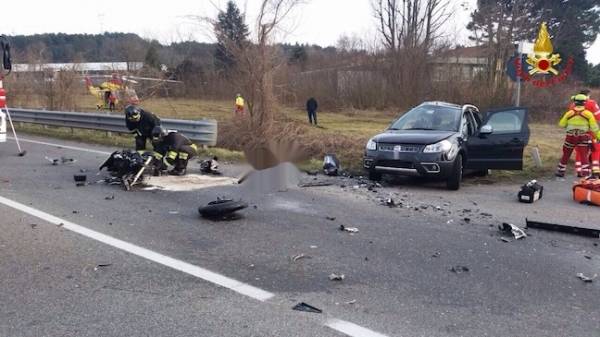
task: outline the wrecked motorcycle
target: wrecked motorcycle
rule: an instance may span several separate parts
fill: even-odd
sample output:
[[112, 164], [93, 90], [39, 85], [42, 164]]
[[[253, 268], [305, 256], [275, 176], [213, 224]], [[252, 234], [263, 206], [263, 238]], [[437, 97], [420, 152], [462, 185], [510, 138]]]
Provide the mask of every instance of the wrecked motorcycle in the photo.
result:
[[151, 173], [150, 166], [153, 160], [152, 154], [148, 153], [141, 154], [132, 150], [114, 151], [110, 156], [99, 168], [101, 172], [105, 167], [112, 177], [106, 180], [107, 183], [112, 184], [121, 184], [126, 190], [130, 190], [132, 186], [138, 183], [142, 183], [147, 177]]

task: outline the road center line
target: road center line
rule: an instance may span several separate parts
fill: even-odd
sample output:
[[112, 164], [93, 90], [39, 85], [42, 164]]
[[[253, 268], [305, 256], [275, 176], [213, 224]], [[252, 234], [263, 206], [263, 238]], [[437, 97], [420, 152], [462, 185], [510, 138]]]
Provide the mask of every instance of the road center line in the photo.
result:
[[81, 235], [157, 263], [188, 274], [239, 293], [241, 294], [260, 301], [265, 301], [273, 297], [274, 294], [219, 274], [189, 263], [160, 254], [147, 249], [115, 238], [89, 229], [22, 204], [0, 196], [0, 203], [12, 208], [28, 214], [46, 221], [57, 226], [62, 224], [62, 228], [72, 231]]
[[360, 326], [350, 322], [338, 319], [331, 319], [326, 321], [324, 325], [339, 332], [343, 333], [349, 336], [356, 337], [389, 337], [387, 336]]
[[[112, 153], [110, 152], [90, 149], [72, 146], [62, 145], [60, 144], [50, 143], [38, 141], [27, 139], [23, 139], [19, 138], [20, 143], [21, 142], [30, 143], [49, 146], [60, 147], [60, 148], [73, 150], [92, 153], [100, 154], [105, 155], [109, 155]], [[6, 137], [9, 139], [14, 140], [14, 138], [12, 137]]]

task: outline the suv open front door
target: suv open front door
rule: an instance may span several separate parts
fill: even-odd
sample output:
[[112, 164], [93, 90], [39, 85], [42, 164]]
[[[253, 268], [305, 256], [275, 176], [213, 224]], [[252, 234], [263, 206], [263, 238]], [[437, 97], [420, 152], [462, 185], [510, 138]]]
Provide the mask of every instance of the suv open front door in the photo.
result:
[[475, 135], [468, 140], [467, 145], [468, 157], [467, 164], [467, 168], [480, 170], [489, 169], [514, 170], [521, 170], [523, 167], [523, 155], [524, 149], [529, 140], [529, 129], [527, 121], [527, 109], [522, 107], [513, 107], [489, 111], [482, 126]]

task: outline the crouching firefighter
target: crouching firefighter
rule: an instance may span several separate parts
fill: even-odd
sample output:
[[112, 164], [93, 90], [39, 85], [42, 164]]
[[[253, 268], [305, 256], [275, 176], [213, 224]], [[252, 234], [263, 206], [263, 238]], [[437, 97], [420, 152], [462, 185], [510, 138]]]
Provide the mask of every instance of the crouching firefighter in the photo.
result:
[[575, 106], [564, 114], [559, 123], [561, 127], [566, 128], [567, 133], [563, 147], [563, 154], [558, 166], [556, 176], [560, 177], [564, 177], [568, 161], [574, 149], [577, 153], [577, 156], [580, 160], [576, 162], [576, 172], [578, 177], [584, 177], [590, 175], [589, 156], [590, 145], [593, 135], [600, 136], [599, 128], [593, 113], [585, 109], [585, 103], [588, 97], [583, 94], [577, 94], [573, 98]]
[[153, 155], [156, 160], [158, 166], [163, 163], [174, 166], [172, 170], [168, 172], [171, 175], [181, 176], [186, 174], [186, 170], [188, 161], [197, 155], [198, 148], [186, 137], [177, 132], [168, 132], [159, 125], [152, 130], [152, 143], [154, 147]]
[[125, 108], [126, 122], [126, 126], [135, 135], [135, 147], [136, 151], [146, 151], [146, 141], [152, 138], [152, 132], [155, 127], [160, 126], [160, 120], [157, 116], [150, 112], [145, 110], [138, 106], [134, 105], [129, 105]]

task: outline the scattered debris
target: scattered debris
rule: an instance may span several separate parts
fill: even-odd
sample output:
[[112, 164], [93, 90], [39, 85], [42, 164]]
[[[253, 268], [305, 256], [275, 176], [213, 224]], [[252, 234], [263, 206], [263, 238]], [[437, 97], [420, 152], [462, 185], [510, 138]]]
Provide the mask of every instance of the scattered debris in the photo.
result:
[[483, 213], [480, 213], [481, 216], [486, 217], [492, 217], [493, 215], [489, 213], [481, 212]]
[[548, 230], [561, 232], [590, 237], [596, 238], [600, 238], [600, 229], [595, 229], [580, 227], [564, 225], [554, 224], [535, 221], [531, 221], [528, 219], [526, 219], [527, 228], [532, 228]]
[[111, 266], [113, 264], [108, 263], [106, 264], [98, 264], [94, 269], [94, 271], [97, 271], [98, 269]]
[[179, 211], [175, 210], [170, 210], [168, 213], [172, 215], [180, 214], [179, 213]]
[[316, 249], [319, 247], [315, 245], [311, 245], [310, 248], [312, 249]]
[[340, 168], [340, 163], [338, 159], [335, 154], [326, 154], [324, 158], [323, 166], [323, 170], [326, 175], [333, 176], [337, 176], [341, 167]]
[[596, 274], [592, 277], [585, 276], [583, 273], [577, 273], [576, 276], [578, 278], [584, 282], [587, 283], [591, 283], [597, 276]]
[[222, 173], [219, 170], [219, 168], [218, 157], [214, 156], [212, 159], [202, 160], [200, 163], [200, 171], [203, 173], [219, 175]]
[[507, 223], [503, 223], [502, 226], [499, 226], [499, 230], [503, 232], [511, 232], [516, 240], [527, 237], [527, 234], [520, 228], [515, 225]]
[[452, 219], [449, 220], [445, 223], [450, 224], [454, 222], [454, 220]]
[[336, 217], [332, 217], [328, 216], [325, 218], [330, 221], [335, 221], [336, 219]]
[[307, 312], [316, 313], [320, 313], [324, 312], [322, 310], [303, 302], [299, 303], [292, 308], [293, 310]]
[[56, 226], [58, 227], [59, 227], [59, 228], [64, 226], [64, 223], [60, 223]]
[[198, 210], [201, 216], [207, 218], [215, 219], [222, 218], [226, 217], [240, 210], [247, 208], [248, 204], [242, 201], [235, 201], [231, 199], [223, 199], [217, 198], [217, 200], [209, 202], [207, 206], [201, 207]]
[[318, 171], [314, 170], [307, 170], [306, 173], [311, 176], [316, 176], [318, 175]]
[[36, 224], [30, 224], [31, 228], [34, 229], [39, 225]]
[[342, 231], [344, 231], [348, 232], [352, 234], [357, 233], [359, 232], [358, 228], [352, 227], [347, 227], [343, 225], [340, 225], [339, 229]]
[[313, 257], [304, 254], [302, 253], [292, 257], [292, 261], [296, 262], [297, 261], [301, 259], [307, 258], [305, 259], [310, 259]]
[[74, 181], [76, 182], [76, 186], [84, 186], [86, 183], [87, 179], [87, 175], [83, 174], [78, 174], [74, 175]]
[[313, 182], [300, 184], [299, 187], [303, 188], [312, 187], [324, 187], [333, 185], [334, 184], [332, 182], [322, 181], [319, 182]]
[[585, 258], [589, 260], [593, 259], [592, 258], [592, 256], [588, 255], [584, 255], [584, 259]]
[[114, 194], [109, 195], [111, 196], [107, 196], [106, 195], [105, 200], [114, 200], [115, 198]]
[[432, 255], [433, 258], [437, 258], [441, 256], [441, 253], [440, 252], [436, 252], [433, 254]]
[[542, 198], [543, 194], [543, 185], [538, 184], [537, 180], [532, 180], [521, 187], [520, 191], [518, 193], [518, 201], [525, 203], [533, 203]]
[[504, 237], [500, 237], [500, 240], [507, 243], [509, 243], [512, 241], [509, 239]]
[[471, 221], [471, 219], [467, 217], [466, 217], [463, 219], [465, 223], [470, 223]]
[[357, 301], [358, 300], [354, 299], [350, 301], [346, 301], [345, 304], [350, 305], [352, 305], [356, 303]]
[[457, 266], [453, 266], [450, 270], [451, 272], [459, 274], [461, 273], [465, 273], [470, 271], [469, 267], [458, 265]]
[[89, 170], [83, 168], [79, 170], [81, 174], [82, 173], [87, 173], [88, 171]]
[[329, 275], [329, 280], [332, 281], [341, 281], [345, 279], [345, 275], [343, 274], [337, 274], [333, 273]]
[[49, 161], [52, 165], [56, 166], [60, 164], [71, 164], [76, 162], [76, 160], [72, 158], [63, 157], [59, 158], [52, 158], [45, 156], [45, 159]]
[[391, 208], [397, 206], [396, 202], [390, 197], [385, 200], [385, 205]]

